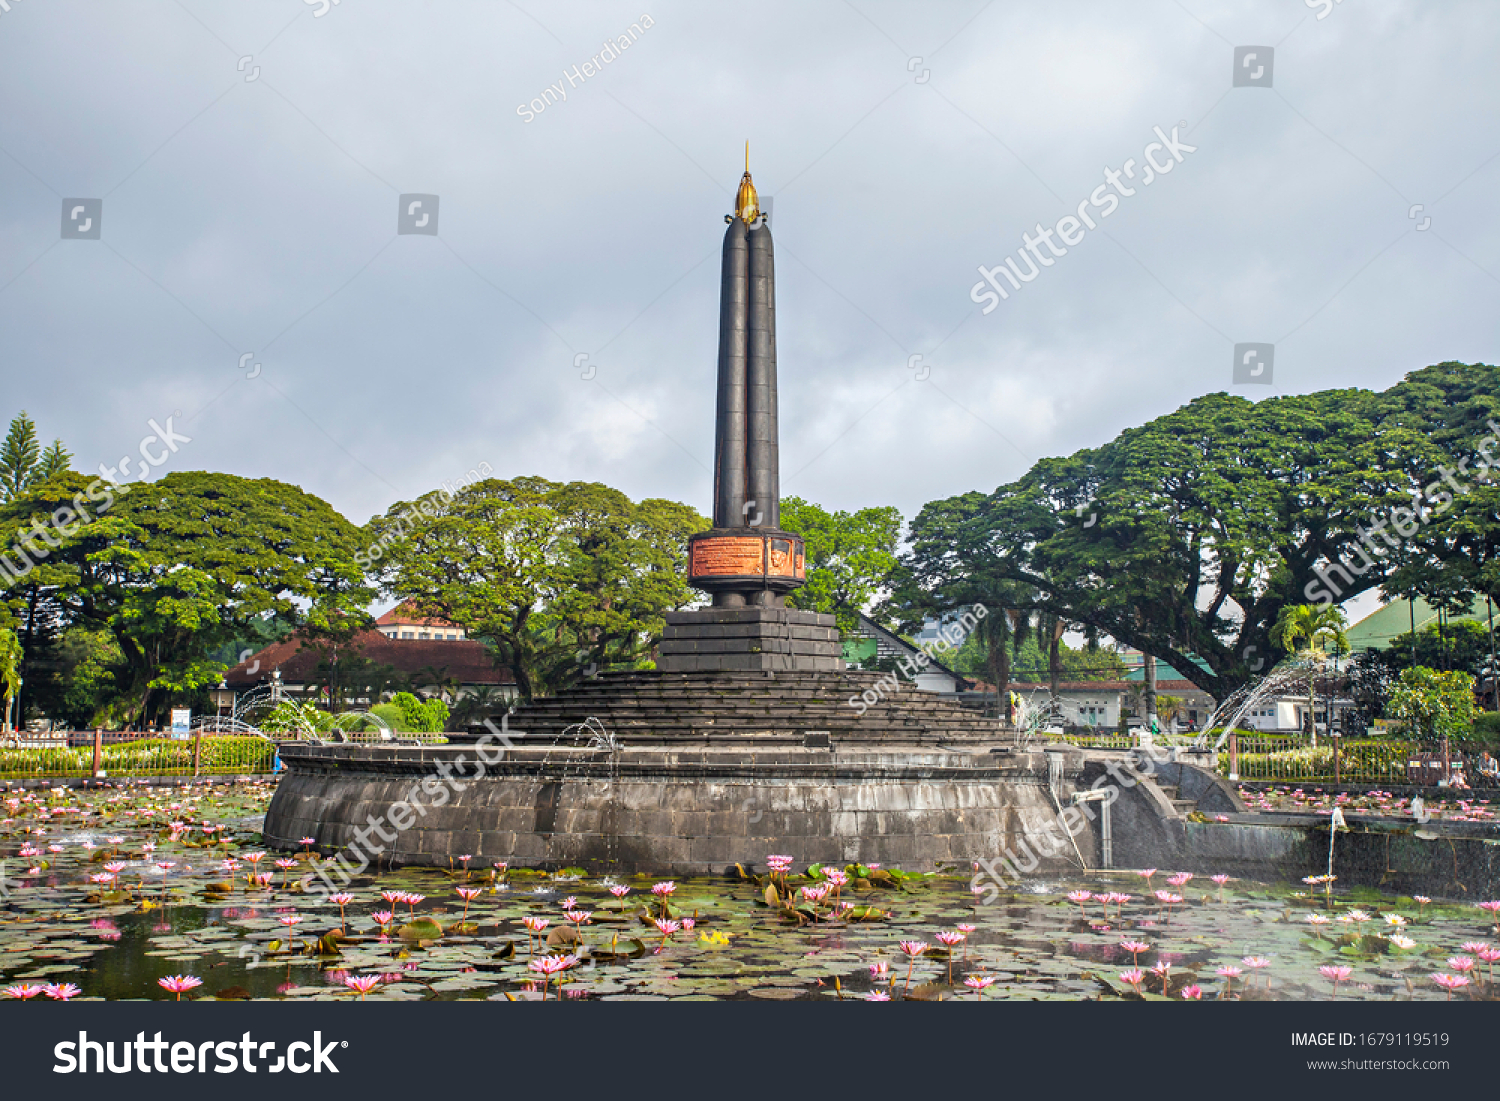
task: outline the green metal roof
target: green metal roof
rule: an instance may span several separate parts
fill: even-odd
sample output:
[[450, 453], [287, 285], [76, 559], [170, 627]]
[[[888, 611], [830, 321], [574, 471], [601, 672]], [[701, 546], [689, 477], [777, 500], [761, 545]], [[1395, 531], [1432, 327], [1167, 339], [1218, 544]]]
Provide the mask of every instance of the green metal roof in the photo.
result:
[[[1346, 634], [1351, 650], [1356, 652], [1362, 649], [1386, 649], [1394, 637], [1411, 632], [1413, 617], [1418, 632], [1438, 620], [1438, 612], [1421, 597], [1409, 602], [1405, 599], [1393, 600], [1348, 628]], [[1487, 603], [1485, 597], [1476, 597], [1467, 615], [1451, 618], [1467, 618], [1488, 623]]]

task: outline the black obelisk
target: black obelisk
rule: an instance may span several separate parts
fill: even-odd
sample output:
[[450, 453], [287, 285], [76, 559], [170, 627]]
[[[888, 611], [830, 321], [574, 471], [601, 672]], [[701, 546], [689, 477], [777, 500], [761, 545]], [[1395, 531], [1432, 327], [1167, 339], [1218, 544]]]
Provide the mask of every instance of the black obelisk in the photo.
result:
[[669, 614], [659, 653], [662, 670], [834, 670], [843, 668], [834, 616], [785, 608], [785, 594], [801, 586], [806, 578], [803, 538], [780, 530], [774, 254], [769, 223], [758, 207], [758, 199], [747, 166], [723, 243], [715, 444], [713, 529], [690, 538], [689, 581], [714, 597], [711, 609]]

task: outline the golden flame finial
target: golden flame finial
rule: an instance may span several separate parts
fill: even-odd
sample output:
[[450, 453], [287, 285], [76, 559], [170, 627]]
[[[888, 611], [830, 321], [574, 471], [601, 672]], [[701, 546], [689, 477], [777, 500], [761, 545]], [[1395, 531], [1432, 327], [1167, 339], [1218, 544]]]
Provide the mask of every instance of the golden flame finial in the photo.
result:
[[746, 146], [746, 168], [738, 190], [735, 206], [735, 216], [743, 220], [747, 225], [755, 220], [759, 216], [758, 197], [748, 167], [748, 140]]

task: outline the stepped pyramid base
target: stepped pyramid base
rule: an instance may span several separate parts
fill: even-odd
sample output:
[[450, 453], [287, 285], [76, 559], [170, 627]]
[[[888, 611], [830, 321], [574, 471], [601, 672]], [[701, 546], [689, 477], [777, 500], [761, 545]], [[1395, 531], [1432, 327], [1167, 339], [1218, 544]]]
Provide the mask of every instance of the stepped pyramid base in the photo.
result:
[[[605, 673], [584, 681], [563, 692], [522, 705], [505, 717], [505, 732], [520, 745], [589, 741], [604, 734], [626, 743], [729, 738], [741, 745], [748, 739], [785, 742], [926, 744], [981, 741], [990, 744], [1009, 744], [1015, 735], [992, 719], [950, 697], [917, 689], [910, 683], [859, 671], [735, 671]], [[476, 740], [501, 727], [500, 715], [449, 738]]]
[[786, 608], [746, 607], [742, 608], [714, 608], [667, 613], [665, 631], [658, 648], [658, 668], [663, 672], [726, 671], [842, 671], [845, 667], [835, 616]]

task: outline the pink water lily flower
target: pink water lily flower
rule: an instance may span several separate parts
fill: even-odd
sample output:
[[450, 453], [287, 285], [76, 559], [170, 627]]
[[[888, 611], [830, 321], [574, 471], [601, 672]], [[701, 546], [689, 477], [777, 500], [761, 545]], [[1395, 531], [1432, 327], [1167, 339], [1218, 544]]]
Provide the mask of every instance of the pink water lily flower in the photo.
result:
[[346, 986], [360, 995], [361, 1000], [364, 1000], [366, 995], [382, 983], [382, 978], [379, 974], [368, 975], [347, 975], [343, 981]]
[[188, 975], [173, 975], [158, 979], [158, 984], [166, 990], [175, 994], [179, 1002], [183, 993], [202, 985], [203, 981], [200, 977]]
[[1451, 1000], [1452, 991], [1468, 986], [1470, 981], [1466, 976], [1441, 973], [1434, 973], [1431, 977], [1436, 984], [1445, 989], [1447, 996], [1447, 1000]]

